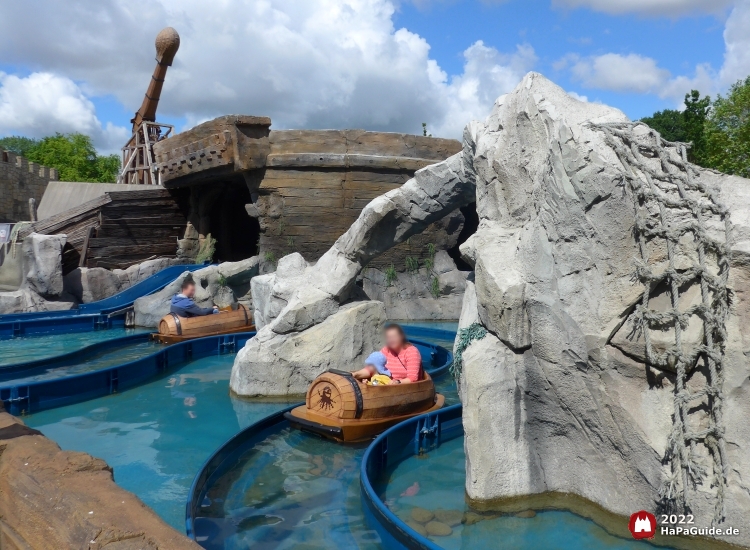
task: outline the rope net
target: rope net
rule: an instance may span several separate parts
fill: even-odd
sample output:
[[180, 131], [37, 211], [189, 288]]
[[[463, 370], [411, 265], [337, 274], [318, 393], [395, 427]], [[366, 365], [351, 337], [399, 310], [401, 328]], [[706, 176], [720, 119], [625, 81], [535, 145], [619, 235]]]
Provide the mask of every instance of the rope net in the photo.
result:
[[[687, 491], [707, 483], [716, 490], [714, 523], [721, 523], [726, 516], [724, 499], [728, 470], [723, 423], [722, 364], [727, 337], [726, 326], [731, 297], [728, 287], [730, 222], [728, 209], [718, 202], [714, 192], [699, 180], [696, 168], [687, 162], [687, 145], [667, 141], [642, 122], [592, 125], [604, 133], [607, 143], [616, 153], [624, 168], [625, 183], [632, 193], [635, 211], [634, 232], [639, 251], [634, 277], [644, 285], [643, 297], [633, 313], [633, 333], [644, 338], [646, 358], [649, 364], [674, 373], [673, 423], [663, 460], [669, 471], [660, 493], [659, 513], [685, 513], [691, 510]], [[690, 346], [683, 343], [683, 337], [694, 315], [702, 321], [703, 339], [699, 345]], [[652, 340], [652, 331], [673, 332], [674, 342], [662, 354], [657, 351]], [[680, 296], [694, 285], [700, 287], [700, 302], [680, 309]], [[670, 307], [655, 310], [648, 306], [657, 292], [657, 287], [668, 296]], [[699, 410], [706, 414], [698, 421], [690, 415], [697, 416]], [[691, 376], [700, 369], [702, 377]]]

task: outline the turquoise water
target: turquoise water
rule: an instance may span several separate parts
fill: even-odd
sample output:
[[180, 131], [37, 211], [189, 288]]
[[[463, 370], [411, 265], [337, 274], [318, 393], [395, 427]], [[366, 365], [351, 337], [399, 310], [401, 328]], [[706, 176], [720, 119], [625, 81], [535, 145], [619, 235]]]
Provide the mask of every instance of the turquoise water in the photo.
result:
[[208, 493], [212, 505], [201, 508], [201, 518], [196, 521], [197, 532], [206, 533], [212, 528], [218, 536], [198, 541], [207, 549], [285, 549], [358, 548], [366, 550], [381, 548], [378, 535], [365, 525], [359, 490], [359, 467], [365, 446], [344, 446], [292, 429], [286, 429], [269, 437], [251, 448], [237, 461], [238, 466], [223, 475]]
[[413, 327], [428, 328], [453, 331], [453, 332], [457, 332], [458, 328], [458, 321], [403, 321], [395, 320], [391, 322], [400, 324], [406, 327], [410, 326]]
[[159, 350], [164, 345], [151, 341], [144, 341], [135, 343], [102, 353], [83, 362], [67, 366], [53, 368], [38, 372], [32, 375], [13, 378], [13, 384], [20, 384], [46, 380], [50, 380], [85, 373], [117, 366], [143, 357]]
[[[342, 445], [290, 428], [274, 434], [248, 449], [236, 462], [237, 466], [224, 473], [212, 486], [196, 521], [196, 532], [211, 535], [198, 541], [208, 549], [318, 549], [332, 546], [339, 548], [382, 549], [378, 534], [366, 526], [361, 505], [359, 483], [359, 469], [366, 445]], [[447, 405], [459, 402], [455, 386], [448, 375], [436, 382], [437, 390], [445, 395]]]
[[234, 354], [199, 359], [188, 364], [175, 373], [126, 392], [56, 409], [40, 412], [24, 418], [25, 422], [55, 441], [65, 450], [82, 451], [103, 459], [114, 469], [115, 481], [122, 487], [136, 494], [173, 527], [184, 533], [186, 499], [191, 482], [204, 462], [213, 451], [244, 427], [288, 405], [283, 403], [260, 403], [230, 399], [228, 385]]
[[141, 328], [128, 329], [122, 328], [114, 328], [105, 330], [77, 333], [36, 336], [22, 337], [4, 340], [0, 340], [0, 366], [14, 364], [52, 357], [78, 350], [88, 345], [98, 342], [122, 337], [127, 335], [153, 331], [153, 329]]
[[[530, 549], [563, 550], [595, 549], [618, 550], [642, 550], [655, 547], [647, 543], [614, 537], [593, 522], [571, 513], [560, 511], [538, 512], [533, 518], [524, 518], [511, 515], [483, 519], [471, 525], [463, 524], [454, 525], [449, 536], [432, 537], [435, 543], [448, 550], [457, 550], [469, 548], [501, 548], [505, 550], [526, 550]], [[480, 517], [471, 514], [465, 503], [464, 495], [465, 467], [465, 457], [462, 437], [444, 443], [426, 457], [412, 457], [402, 462], [386, 474], [388, 482], [384, 494], [380, 495], [392, 511], [404, 521], [419, 525], [412, 517], [412, 509], [419, 508], [433, 512], [439, 509], [449, 512], [456, 517], [476, 521]]]

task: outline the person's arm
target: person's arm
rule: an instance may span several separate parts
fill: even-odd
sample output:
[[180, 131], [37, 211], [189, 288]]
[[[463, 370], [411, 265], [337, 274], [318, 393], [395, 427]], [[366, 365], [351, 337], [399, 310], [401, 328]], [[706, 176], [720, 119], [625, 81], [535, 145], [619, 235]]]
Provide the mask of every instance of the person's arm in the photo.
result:
[[215, 308], [203, 308], [198, 306], [195, 302], [191, 300], [191, 303], [188, 307], [184, 308], [187, 313], [194, 316], [203, 316], [208, 315], [214, 313]]

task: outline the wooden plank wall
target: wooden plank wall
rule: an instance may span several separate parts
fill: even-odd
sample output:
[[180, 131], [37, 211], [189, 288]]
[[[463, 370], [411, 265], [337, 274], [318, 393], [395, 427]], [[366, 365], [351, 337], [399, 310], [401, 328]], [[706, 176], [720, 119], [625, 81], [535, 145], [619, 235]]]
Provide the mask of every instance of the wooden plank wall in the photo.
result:
[[86, 267], [124, 268], [152, 257], [174, 257], [177, 249], [177, 239], [183, 236], [186, 225], [186, 219], [168, 190], [160, 189], [146, 189], [133, 191], [110, 192], [82, 205], [36, 223], [24, 231], [20, 236], [25, 236], [33, 231], [42, 234], [67, 234], [67, 244], [63, 256], [63, 270], [65, 274], [77, 267], [89, 227], [94, 229], [92, 236], [89, 240], [85, 263]]
[[[315, 261], [346, 231], [359, 215], [363, 207], [374, 198], [400, 186], [412, 176], [411, 172], [397, 172], [342, 170], [307, 170], [267, 169], [259, 191], [258, 207], [261, 213], [260, 250], [264, 253], [271, 252], [277, 259], [292, 252], [299, 252], [309, 261]], [[392, 262], [397, 270], [403, 271], [407, 255], [419, 259], [427, 258], [429, 242], [434, 244], [439, 251], [444, 248], [454, 231], [456, 239], [462, 227], [463, 216], [458, 211], [444, 222], [431, 225], [425, 232], [411, 238], [408, 243], [403, 243], [371, 263], [372, 267], [387, 268]]]
[[152, 257], [174, 257], [177, 249], [177, 239], [183, 236], [186, 225], [186, 219], [168, 190], [152, 190], [117, 192], [107, 193], [111, 198], [111, 202], [101, 207], [101, 223], [96, 232], [94, 238], [90, 239], [86, 262], [87, 267], [124, 268]]

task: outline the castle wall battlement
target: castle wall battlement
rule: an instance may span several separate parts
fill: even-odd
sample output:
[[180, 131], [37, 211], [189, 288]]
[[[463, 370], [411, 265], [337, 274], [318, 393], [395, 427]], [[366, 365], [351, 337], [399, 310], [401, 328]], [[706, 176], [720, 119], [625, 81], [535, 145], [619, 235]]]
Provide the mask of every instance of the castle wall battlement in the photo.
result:
[[0, 149], [0, 222], [15, 222], [29, 219], [28, 202], [30, 198], [35, 198], [38, 205], [50, 180], [58, 180], [58, 173], [56, 169], [40, 165], [14, 153]]

